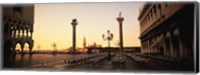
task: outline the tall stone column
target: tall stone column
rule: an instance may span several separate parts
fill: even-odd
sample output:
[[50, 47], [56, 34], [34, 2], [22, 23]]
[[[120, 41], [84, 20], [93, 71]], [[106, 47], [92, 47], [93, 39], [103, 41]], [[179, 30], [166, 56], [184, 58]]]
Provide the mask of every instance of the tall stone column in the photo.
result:
[[72, 49], [74, 54], [75, 52], [76, 54], [76, 25], [78, 24], [76, 19], [73, 19], [71, 25], [72, 23], [73, 32], [72, 36], [74, 37], [72, 37], [73, 41], [72, 43], [73, 45]]
[[123, 31], [122, 24], [124, 19], [121, 15], [121, 11], [119, 14], [119, 17], [117, 17], [117, 21], [119, 22], [119, 30], [120, 42], [120, 51], [124, 51], [123, 48]]

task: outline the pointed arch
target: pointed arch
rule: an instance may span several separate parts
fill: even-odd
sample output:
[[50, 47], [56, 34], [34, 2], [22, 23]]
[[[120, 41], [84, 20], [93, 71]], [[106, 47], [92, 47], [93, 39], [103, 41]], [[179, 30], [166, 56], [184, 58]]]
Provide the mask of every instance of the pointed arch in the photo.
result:
[[29, 52], [30, 50], [29, 46], [30, 48], [30, 43], [29, 45], [27, 41], [25, 44], [24, 42], [24, 48], [22, 49], [26, 52]]
[[20, 41], [17, 41], [14, 45], [14, 49], [15, 51], [19, 51], [19, 52], [23, 51], [24, 43]]

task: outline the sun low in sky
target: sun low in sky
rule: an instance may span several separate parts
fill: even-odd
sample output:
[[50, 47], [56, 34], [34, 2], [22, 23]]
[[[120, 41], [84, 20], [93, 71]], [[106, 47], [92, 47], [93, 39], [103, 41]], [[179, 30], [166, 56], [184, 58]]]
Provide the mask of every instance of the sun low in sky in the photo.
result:
[[106, 34], [104, 35], [107, 36], [107, 30], [111, 30], [110, 31], [114, 36], [113, 41], [112, 39], [111, 44], [112, 48], [117, 46], [116, 44], [119, 40], [119, 25], [116, 19], [119, 15], [120, 10], [122, 12], [121, 16], [125, 19], [123, 23], [123, 33], [124, 47], [131, 46], [140, 46], [139, 35], [140, 34], [139, 25], [137, 18], [139, 14], [139, 7], [140, 7], [142, 3], [130, 2], [127, 2], [123, 3], [73, 3], [43, 4], [35, 4], [34, 23], [34, 31], [33, 36], [34, 42], [34, 46], [33, 50], [37, 50], [38, 48], [36, 47], [40, 46], [40, 50], [51, 50], [53, 49], [52, 44], [55, 42], [57, 46], [57, 49], [60, 50], [66, 49], [72, 46], [72, 27], [71, 23], [74, 18], [76, 18], [78, 22], [78, 24], [76, 27], [76, 37], [77, 42], [76, 46], [80, 48], [83, 47], [83, 42], [84, 36], [86, 39], [86, 45], [90, 45], [94, 43], [94, 41], [97, 45], [101, 45], [104, 47], [108, 46], [107, 45], [107, 41], [102, 40], [102, 34]]

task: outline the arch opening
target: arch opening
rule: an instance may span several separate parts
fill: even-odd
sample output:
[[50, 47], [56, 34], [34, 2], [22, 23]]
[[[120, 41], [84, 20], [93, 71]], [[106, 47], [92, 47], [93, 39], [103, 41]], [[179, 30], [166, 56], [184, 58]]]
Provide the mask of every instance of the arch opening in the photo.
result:
[[15, 49], [14, 49], [16, 53], [20, 53], [22, 51], [21, 46], [20, 42], [19, 44], [18, 42], [15, 46]]
[[28, 43], [25, 43], [24, 45], [24, 49], [23, 47], [25, 53], [29, 53], [30, 48], [28, 47], [30, 47]]

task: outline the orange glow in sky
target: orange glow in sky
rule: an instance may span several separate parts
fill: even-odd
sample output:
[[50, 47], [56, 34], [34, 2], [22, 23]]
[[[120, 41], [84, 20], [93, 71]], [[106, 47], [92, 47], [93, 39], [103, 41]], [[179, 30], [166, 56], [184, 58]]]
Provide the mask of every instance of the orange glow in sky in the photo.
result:
[[137, 18], [139, 14], [139, 7], [143, 3], [130, 2], [126, 3], [74, 3], [52, 4], [35, 4], [34, 23], [34, 31], [33, 36], [34, 42], [34, 46], [33, 50], [38, 50], [37, 46], [40, 45], [40, 50], [51, 50], [53, 49], [52, 45], [54, 41], [57, 45], [57, 49], [60, 50], [69, 48], [72, 44], [72, 24], [71, 26], [72, 19], [76, 18], [78, 22], [78, 24], [76, 27], [76, 33], [77, 47], [83, 48], [83, 39], [85, 36], [87, 45], [96, 42], [97, 45], [101, 45], [104, 47], [108, 46], [107, 45], [107, 41], [102, 40], [102, 34], [107, 34], [107, 30], [111, 30], [109, 31], [114, 34], [114, 38], [111, 42], [111, 46], [118, 46], [114, 44], [119, 40], [119, 25], [116, 19], [117, 18], [120, 11], [122, 12], [122, 15], [125, 19], [123, 23], [123, 34], [124, 46], [140, 46], [140, 42], [138, 38], [140, 33], [139, 27], [139, 23], [137, 19]]

